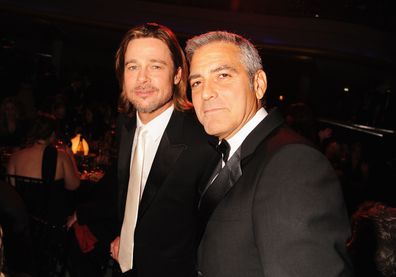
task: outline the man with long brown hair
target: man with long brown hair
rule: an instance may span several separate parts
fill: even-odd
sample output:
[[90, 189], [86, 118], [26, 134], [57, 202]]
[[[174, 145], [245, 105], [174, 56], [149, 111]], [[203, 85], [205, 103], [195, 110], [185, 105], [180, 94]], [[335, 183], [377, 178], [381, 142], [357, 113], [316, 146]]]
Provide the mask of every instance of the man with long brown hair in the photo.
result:
[[194, 113], [190, 111], [192, 106], [186, 95], [187, 67], [184, 54], [173, 32], [167, 27], [154, 23], [147, 23], [131, 29], [126, 33], [116, 54], [116, 71], [122, 90], [119, 109], [121, 113], [118, 126], [119, 143], [118, 174], [118, 215], [121, 225], [120, 234], [111, 245], [112, 257], [119, 262], [121, 270], [127, 276], [168, 276], [177, 277], [196, 276], [195, 267], [197, 232], [197, 210], [198, 188], [205, 180], [205, 172], [210, 160], [216, 159], [217, 155], [208, 143], [208, 137], [198, 122]]

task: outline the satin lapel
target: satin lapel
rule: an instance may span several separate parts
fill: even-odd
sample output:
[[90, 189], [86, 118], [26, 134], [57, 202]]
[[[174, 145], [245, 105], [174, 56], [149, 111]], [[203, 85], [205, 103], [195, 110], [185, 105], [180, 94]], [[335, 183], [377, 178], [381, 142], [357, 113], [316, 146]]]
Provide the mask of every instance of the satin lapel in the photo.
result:
[[[201, 198], [203, 194], [204, 194], [211, 182], [216, 176], [219, 171], [220, 171], [222, 163], [221, 160], [221, 154], [217, 151], [216, 150], [217, 155], [215, 156], [210, 160], [209, 160], [204, 174], [203, 175], [202, 181], [199, 188], [199, 194]], [[218, 143], [218, 139], [214, 137], [210, 137], [208, 142], [215, 150]]]
[[206, 190], [204, 191], [199, 203], [200, 209], [204, 218], [208, 218], [211, 214], [217, 205], [224, 197], [228, 192], [237, 182], [242, 175], [240, 160], [240, 152], [241, 154], [240, 147], [233, 155], [230, 159], [220, 171], [216, 178], [212, 183], [208, 185]]
[[200, 198], [201, 198], [199, 202], [199, 206], [200, 206], [202, 199], [204, 195], [205, 194], [212, 183], [212, 179], [213, 181], [219, 173], [220, 173], [222, 165], [222, 161], [220, 157], [220, 160], [217, 161], [217, 165], [215, 167], [211, 167], [214, 168], [214, 169], [210, 177], [210, 178], [207, 179], [208, 182], [206, 183], [204, 188], [201, 188], [200, 194]]
[[131, 154], [133, 141], [134, 136], [136, 128], [136, 117], [133, 117], [123, 124], [121, 131], [122, 132], [120, 140], [119, 152], [118, 163], [118, 175], [120, 179], [120, 183], [125, 185], [119, 188], [119, 214], [123, 214], [126, 198], [128, 188], [130, 169]]
[[144, 213], [152, 202], [161, 186], [163, 185], [174, 166], [181, 153], [188, 147], [184, 144], [180, 143], [182, 138], [183, 122], [183, 116], [175, 110], [162, 137], [155, 157], [151, 169], [143, 194], [139, 207], [139, 218], [144, 215]]
[[[123, 171], [126, 171], [129, 176], [130, 166], [131, 155], [133, 140], [136, 128], [129, 128], [125, 128], [125, 129], [121, 131], [123, 132], [120, 142], [120, 147], [118, 163], [118, 168]], [[135, 124], [135, 127], [136, 127], [136, 120], [134, 120]]]
[[242, 168], [246, 158], [253, 154], [259, 144], [261, 144], [267, 137], [271, 135], [272, 132], [283, 124], [284, 120], [281, 114], [277, 108], [274, 108], [256, 127], [245, 139], [241, 146], [241, 158]]

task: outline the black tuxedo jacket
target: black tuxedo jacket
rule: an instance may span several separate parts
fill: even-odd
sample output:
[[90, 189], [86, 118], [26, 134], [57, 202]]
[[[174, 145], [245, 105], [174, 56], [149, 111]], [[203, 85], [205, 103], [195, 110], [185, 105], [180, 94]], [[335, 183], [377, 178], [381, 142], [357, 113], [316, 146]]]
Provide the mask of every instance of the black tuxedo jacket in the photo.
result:
[[231, 187], [213, 210], [199, 247], [198, 264], [199, 276], [216, 277], [284, 277], [351, 276], [351, 266], [347, 256], [345, 243], [349, 236], [349, 223], [339, 183], [331, 166], [325, 157], [307, 141], [285, 126], [279, 112], [271, 112], [248, 136], [228, 163], [238, 154], [240, 158], [240, 170], [234, 170]]
[[[199, 199], [198, 190], [200, 185], [206, 181], [206, 173], [211, 161], [216, 162], [218, 155], [209, 143], [210, 138], [203, 130], [194, 113], [174, 111], [162, 137], [148, 177], [139, 208], [137, 224], [135, 232], [134, 265], [131, 275], [142, 277], [155, 277], [159, 276], [180, 277], [196, 276], [197, 224], [197, 203]], [[120, 133], [118, 167], [118, 216], [121, 226], [123, 218], [128, 186], [131, 151], [136, 125], [136, 117], [130, 118], [122, 116], [119, 120]]]

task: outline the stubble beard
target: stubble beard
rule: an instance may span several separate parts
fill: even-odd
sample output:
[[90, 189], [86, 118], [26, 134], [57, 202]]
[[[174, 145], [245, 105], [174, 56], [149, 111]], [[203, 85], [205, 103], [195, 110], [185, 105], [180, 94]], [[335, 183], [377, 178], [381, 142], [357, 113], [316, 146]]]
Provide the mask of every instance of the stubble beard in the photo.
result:
[[135, 98], [135, 97], [130, 100], [135, 109], [140, 113], [152, 113], [156, 111], [161, 108], [168, 103], [173, 100], [173, 96], [172, 94], [167, 97], [168, 98], [155, 99], [151, 102], [142, 104], [139, 100], [140, 99]]

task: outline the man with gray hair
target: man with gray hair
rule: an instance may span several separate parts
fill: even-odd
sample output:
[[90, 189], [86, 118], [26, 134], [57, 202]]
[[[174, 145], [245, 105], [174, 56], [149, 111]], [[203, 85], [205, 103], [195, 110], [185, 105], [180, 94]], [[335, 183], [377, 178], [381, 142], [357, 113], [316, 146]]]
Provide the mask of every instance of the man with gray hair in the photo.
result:
[[190, 66], [189, 82], [191, 87], [193, 104], [199, 120], [207, 133], [218, 137], [220, 142], [218, 147], [223, 157], [209, 181], [201, 190], [199, 206], [201, 216], [206, 223], [198, 253], [198, 275], [210, 277], [283, 277], [352, 276], [352, 270], [345, 243], [349, 236], [349, 223], [339, 182], [328, 161], [311, 143], [287, 127], [279, 111], [275, 110], [268, 112], [260, 105], [267, 87], [267, 79], [257, 50], [247, 39], [232, 33], [217, 31], [198, 36], [187, 41], [186, 51]]

